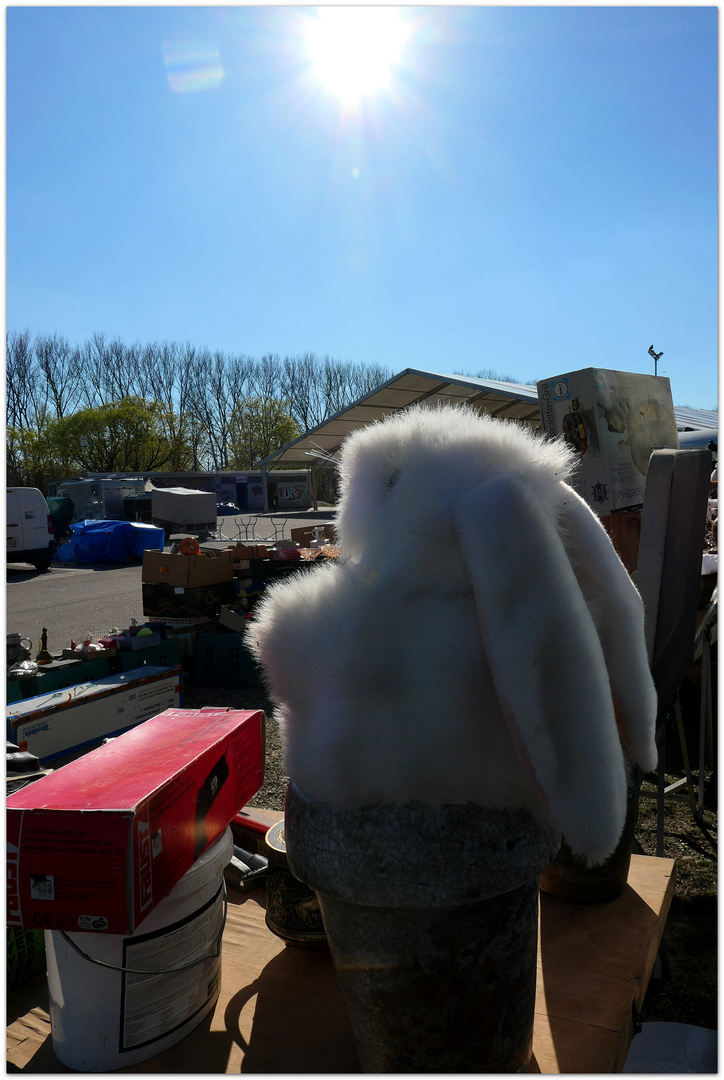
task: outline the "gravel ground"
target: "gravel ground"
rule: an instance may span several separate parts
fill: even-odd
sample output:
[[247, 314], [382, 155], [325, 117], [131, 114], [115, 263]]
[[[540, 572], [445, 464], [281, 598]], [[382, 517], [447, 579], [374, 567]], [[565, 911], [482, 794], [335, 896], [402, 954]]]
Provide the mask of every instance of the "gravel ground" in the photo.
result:
[[266, 741], [265, 784], [251, 801], [249, 805], [284, 811], [286, 792], [289, 780], [284, 771], [280, 733], [274, 717], [273, 706], [262, 687], [246, 690], [199, 687], [191, 685], [184, 689], [184, 699], [183, 703], [185, 708], [200, 708], [206, 706], [217, 706], [248, 710], [253, 709], [261, 709], [267, 717]]

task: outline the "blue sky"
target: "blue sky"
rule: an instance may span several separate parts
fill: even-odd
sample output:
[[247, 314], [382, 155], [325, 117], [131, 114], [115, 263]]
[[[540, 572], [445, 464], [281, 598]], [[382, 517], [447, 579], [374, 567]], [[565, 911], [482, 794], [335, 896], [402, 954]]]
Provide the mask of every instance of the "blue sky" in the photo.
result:
[[[670, 377], [675, 404], [712, 409], [717, 399], [717, 11], [716, 7], [412, 7], [393, 9], [400, 22], [374, 29], [370, 53], [343, 61], [342, 82], [324, 81], [323, 54], [312, 54], [308, 33], [319, 24], [320, 9], [301, 7], [208, 7], [7, 7], [7, 216], [6, 319], [8, 331], [56, 332], [79, 344], [98, 330], [131, 342], [174, 340], [245, 355], [319, 353], [355, 362], [473, 374], [485, 368], [525, 382], [588, 366], [654, 373], [648, 345], [664, 352], [658, 371]], [[398, 45], [378, 87], [366, 87], [355, 99], [344, 77], [360, 59], [363, 79], [388, 39]], [[353, 40], [367, 41], [363, 23]]]

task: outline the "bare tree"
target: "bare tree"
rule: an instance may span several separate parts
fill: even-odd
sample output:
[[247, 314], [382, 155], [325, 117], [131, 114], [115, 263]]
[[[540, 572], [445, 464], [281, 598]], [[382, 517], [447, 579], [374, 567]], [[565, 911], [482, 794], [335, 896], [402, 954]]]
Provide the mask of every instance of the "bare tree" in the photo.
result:
[[190, 388], [189, 411], [199, 428], [198, 435], [200, 452], [205, 455], [208, 465], [215, 470], [227, 469], [231, 450], [231, 436], [234, 408], [244, 396], [244, 385], [248, 376], [248, 361], [243, 357], [235, 357], [230, 362], [222, 352], [216, 351], [213, 355], [206, 349], [195, 353], [194, 383]]
[[137, 396], [142, 397], [139, 384], [141, 345], [137, 343], [127, 345], [117, 337], [108, 343], [104, 350], [106, 365], [104, 373], [104, 395], [108, 401], [120, 400], [127, 397]]
[[113, 400], [112, 394], [108, 392], [108, 379], [107, 370], [109, 362], [108, 348], [104, 333], [97, 332], [80, 346], [79, 353], [79, 362], [82, 373], [81, 388], [82, 408], [96, 408]]
[[281, 359], [278, 354], [264, 354], [260, 360], [251, 362], [249, 366], [249, 393], [264, 403], [278, 400], [282, 397], [283, 365]]
[[308, 430], [321, 423], [330, 416], [342, 410], [390, 377], [390, 373], [378, 366], [368, 367], [338, 360], [328, 355], [320, 357], [308, 352], [296, 357], [285, 357], [283, 370], [282, 395], [290, 401], [291, 414], [303, 430]]
[[307, 352], [299, 356], [284, 358], [282, 382], [281, 386], [282, 396], [289, 401], [290, 413], [303, 432], [310, 429], [323, 421], [328, 414], [327, 402], [323, 385], [319, 377], [319, 362], [314, 353]]
[[[8, 429], [42, 436], [48, 425], [80, 412], [138, 399], [156, 408], [158, 421], [164, 428], [170, 455], [194, 469], [227, 469], [239, 440], [233, 428], [243, 415], [253, 425], [254, 417], [287, 414], [296, 430], [309, 430], [340, 411], [390, 377], [380, 366], [366, 366], [308, 352], [295, 356], [263, 355], [260, 359], [169, 342], [126, 345], [118, 336], [109, 341], [100, 330], [79, 346], [72, 346], [62, 335], [40, 335], [33, 345], [29, 330], [7, 336], [7, 379], [6, 414]], [[20, 469], [29, 438], [25, 435], [8, 443], [7, 462]]]
[[340, 361], [326, 355], [323, 359], [323, 381], [328, 415], [332, 415], [346, 408], [359, 398], [370, 392], [377, 386], [390, 377], [390, 373], [378, 366], [368, 368], [360, 364], [354, 364], [348, 361]]
[[18, 333], [6, 334], [6, 421], [9, 427], [20, 428], [32, 426], [36, 415], [36, 404], [35, 391], [37, 372], [29, 330]]
[[55, 418], [60, 418], [75, 411], [80, 402], [80, 386], [81, 374], [79, 366], [79, 351], [73, 349], [67, 339], [57, 334], [36, 337], [34, 349], [39, 372], [42, 373], [44, 386], [44, 404]]

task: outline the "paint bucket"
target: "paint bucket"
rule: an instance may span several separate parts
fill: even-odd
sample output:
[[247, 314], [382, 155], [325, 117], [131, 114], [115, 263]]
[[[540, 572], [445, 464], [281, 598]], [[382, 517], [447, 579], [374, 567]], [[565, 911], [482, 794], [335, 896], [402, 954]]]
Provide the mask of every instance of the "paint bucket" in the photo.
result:
[[[101, 1072], [121, 1068], [146, 1060], [178, 1042], [201, 1022], [217, 1002], [221, 975], [221, 938], [225, 918], [224, 868], [233, 856], [233, 835], [230, 828], [199, 858], [131, 936], [45, 931], [52, 1040], [55, 1054], [63, 1064], [76, 1071]], [[69, 940], [86, 955], [80, 956]]]
[[527, 1072], [531, 1061], [537, 966], [538, 877], [557, 849], [559, 837], [542, 828], [525, 810], [492, 810], [471, 804], [382, 806], [342, 812], [310, 799], [291, 783], [287, 797], [284, 827], [290, 870], [317, 892], [331, 953], [363, 1072]]

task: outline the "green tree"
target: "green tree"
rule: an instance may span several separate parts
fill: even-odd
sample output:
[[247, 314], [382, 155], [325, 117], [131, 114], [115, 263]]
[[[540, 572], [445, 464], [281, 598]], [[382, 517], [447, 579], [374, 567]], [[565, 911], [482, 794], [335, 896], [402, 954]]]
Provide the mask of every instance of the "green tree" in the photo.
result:
[[36, 487], [47, 495], [47, 480], [64, 472], [63, 462], [56, 455], [53, 437], [48, 435], [53, 422], [46, 422], [43, 417], [38, 428], [33, 427], [7, 426], [6, 431], [6, 464], [7, 484], [11, 486], [25, 486]]
[[232, 415], [230, 442], [230, 467], [236, 469], [251, 469], [256, 467], [260, 461], [301, 434], [301, 429], [289, 413], [289, 402], [281, 399], [264, 400], [259, 397], [249, 397], [234, 408]]
[[133, 397], [83, 410], [51, 422], [48, 426], [48, 438], [52, 443], [56, 458], [62, 458], [71, 471], [106, 472], [129, 472], [187, 468], [191, 456], [182, 434], [169, 439], [168, 430], [178, 430], [178, 423], [173, 428], [169, 421], [169, 406]]

